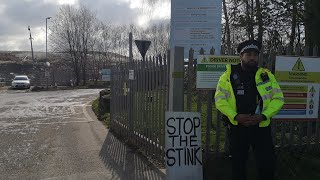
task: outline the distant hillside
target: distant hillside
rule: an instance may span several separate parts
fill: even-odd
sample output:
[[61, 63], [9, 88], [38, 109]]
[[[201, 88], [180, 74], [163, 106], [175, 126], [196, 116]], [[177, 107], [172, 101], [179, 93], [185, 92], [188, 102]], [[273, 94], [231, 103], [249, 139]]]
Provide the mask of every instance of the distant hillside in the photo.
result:
[[[45, 66], [45, 62], [49, 61], [51, 65], [50, 67], [51, 71], [55, 71], [57, 75], [54, 76], [62, 75], [62, 77], [63, 72], [67, 72], [72, 75], [72, 67], [69, 53], [48, 53], [48, 58], [47, 60], [45, 52], [34, 52], [34, 62], [32, 59], [31, 52], [25, 51], [12, 51], [8, 52], [0, 51], [0, 78], [4, 78], [8, 81], [13, 78], [13, 74], [18, 74], [22, 75], [23, 74], [27, 75], [31, 77], [36, 73], [44, 73]], [[88, 70], [87, 74], [92, 72], [94, 68], [95, 62], [103, 56], [102, 60], [108, 63], [104, 63], [104, 65], [98, 68], [104, 68], [103, 66], [117, 65], [120, 62], [128, 62], [129, 58], [126, 56], [124, 56], [113, 53], [89, 52], [88, 56]]]
[[0, 63], [7, 62], [14, 62], [18, 60], [18, 59], [14, 54], [10, 53], [8, 53], [0, 52]]
[[0, 52], [0, 78], [4, 78], [8, 81], [10, 81], [14, 76], [15, 75], [22, 75], [22, 74], [30, 76], [34, 73], [33, 67], [34, 68], [33, 64], [36, 64], [45, 61], [45, 53], [43, 52], [35, 52], [34, 55], [35, 59], [35, 63], [32, 60], [31, 54], [30, 52], [20, 51], [2, 52], [4, 51]]
[[[3, 61], [7, 62], [8, 61], [15, 62], [32, 61], [32, 56], [31, 52], [25, 51], [10, 51], [8, 52], [0, 51], [0, 61], [4, 62]], [[40, 60], [45, 59], [45, 52], [34, 52], [34, 59], [36, 60]]]

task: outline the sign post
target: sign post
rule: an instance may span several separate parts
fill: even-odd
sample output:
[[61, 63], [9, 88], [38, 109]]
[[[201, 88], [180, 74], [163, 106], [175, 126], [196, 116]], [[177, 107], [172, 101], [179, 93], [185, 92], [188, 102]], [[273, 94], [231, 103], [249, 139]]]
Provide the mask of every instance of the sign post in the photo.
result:
[[178, 179], [191, 180], [202, 180], [203, 176], [202, 173], [202, 162], [201, 139], [201, 126], [200, 113], [196, 112], [184, 112], [184, 91], [183, 87], [184, 71], [184, 47], [176, 47], [171, 49], [169, 67], [169, 80], [170, 78], [169, 87], [169, 112], [166, 112], [165, 119], [165, 146], [167, 180], [174, 180]]

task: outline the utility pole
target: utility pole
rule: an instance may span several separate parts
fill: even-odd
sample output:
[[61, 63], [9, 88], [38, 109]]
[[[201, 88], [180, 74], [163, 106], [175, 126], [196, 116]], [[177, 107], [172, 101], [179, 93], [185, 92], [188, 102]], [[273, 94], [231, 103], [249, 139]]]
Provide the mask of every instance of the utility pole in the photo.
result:
[[32, 40], [34, 38], [32, 38], [30, 26], [28, 26], [28, 29], [30, 33], [30, 37], [29, 37], [31, 45], [32, 60], [33, 70], [34, 77], [33, 82], [34, 80], [34, 86], [37, 86], [37, 75], [35, 69], [35, 64], [33, 51]]
[[47, 53], [47, 20], [51, 18], [52, 17], [47, 17], [46, 20], [46, 62], [47, 60], [46, 65], [45, 73], [46, 83], [46, 89], [48, 89], [48, 79], [50, 75], [50, 69], [49, 71], [50, 63], [48, 62]]
[[34, 56], [33, 52], [32, 39], [34, 38], [32, 38], [30, 26], [28, 26], [28, 29], [30, 33], [30, 39], [29, 37], [31, 45], [32, 61], [34, 61]]
[[46, 20], [46, 61], [47, 59], [47, 20], [50, 19], [51, 19], [51, 17], [47, 17]]

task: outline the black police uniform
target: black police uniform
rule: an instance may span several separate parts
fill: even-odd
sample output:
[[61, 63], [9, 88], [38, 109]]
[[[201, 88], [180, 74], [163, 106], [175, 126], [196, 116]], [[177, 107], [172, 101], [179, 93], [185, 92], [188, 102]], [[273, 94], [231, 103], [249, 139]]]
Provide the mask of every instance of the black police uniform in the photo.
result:
[[[252, 147], [255, 153], [256, 165], [258, 172], [258, 179], [263, 180], [272, 180], [274, 175], [274, 168], [275, 158], [270, 126], [263, 128], [259, 128], [259, 125], [249, 126], [251, 127], [245, 127], [241, 125], [235, 126], [232, 125], [230, 130], [231, 152], [232, 158], [233, 180], [246, 180], [246, 163], [250, 146]], [[237, 65], [232, 65], [232, 71], [230, 79], [236, 99], [237, 113], [240, 114], [254, 114], [258, 105], [262, 106], [262, 101], [260, 96], [256, 87], [255, 76], [258, 68], [252, 71], [243, 71], [240, 64]], [[239, 45], [238, 51], [240, 54], [244, 47], [256, 42], [249, 41]], [[260, 47], [257, 51], [259, 52]]]

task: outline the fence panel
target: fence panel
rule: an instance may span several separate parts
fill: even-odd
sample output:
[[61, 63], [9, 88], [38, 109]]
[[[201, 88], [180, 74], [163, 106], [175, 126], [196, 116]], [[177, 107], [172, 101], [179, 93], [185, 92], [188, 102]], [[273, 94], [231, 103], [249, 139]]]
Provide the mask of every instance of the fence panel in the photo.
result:
[[[166, 80], [167, 78], [167, 63], [165, 57], [163, 61], [161, 56], [156, 58], [154, 57], [146, 58], [146, 60], [141, 60], [127, 63], [123, 63], [116, 66], [112, 67], [111, 100], [111, 122], [110, 128], [121, 137], [125, 138], [132, 144], [138, 147], [147, 155], [156, 159], [162, 163], [164, 156], [164, 115], [167, 108], [167, 94], [168, 84]], [[134, 80], [129, 80], [129, 70], [134, 70]]]

